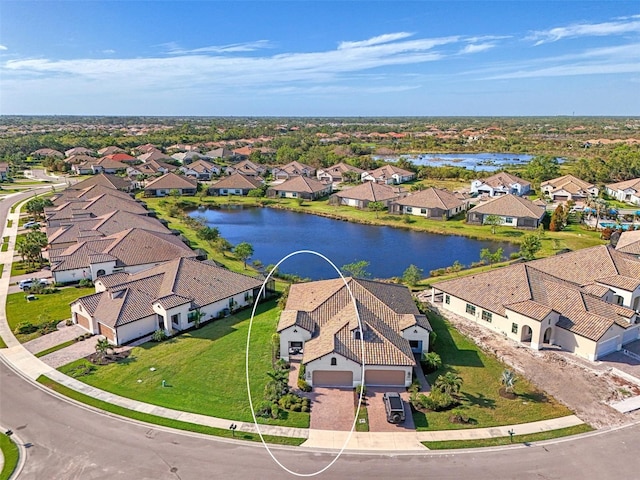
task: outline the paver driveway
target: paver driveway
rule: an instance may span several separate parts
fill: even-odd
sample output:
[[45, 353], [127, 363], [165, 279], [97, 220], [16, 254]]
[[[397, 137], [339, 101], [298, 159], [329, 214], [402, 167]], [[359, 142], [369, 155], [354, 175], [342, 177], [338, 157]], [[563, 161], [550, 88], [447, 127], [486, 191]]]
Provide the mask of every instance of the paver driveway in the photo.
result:
[[311, 399], [311, 407], [310, 428], [322, 430], [332, 430], [347, 431], [351, 430], [355, 416], [354, 397], [354, 390], [350, 388], [338, 388], [314, 387], [312, 392], [304, 394]]
[[[415, 430], [415, 426], [411, 412], [409, 402], [409, 395], [405, 388], [383, 387], [367, 387], [367, 409], [369, 421], [369, 432], [403, 432]], [[403, 423], [399, 424], [388, 423], [386, 419], [386, 413], [383, 401], [383, 393], [386, 392], [399, 392], [404, 402], [406, 419]]]

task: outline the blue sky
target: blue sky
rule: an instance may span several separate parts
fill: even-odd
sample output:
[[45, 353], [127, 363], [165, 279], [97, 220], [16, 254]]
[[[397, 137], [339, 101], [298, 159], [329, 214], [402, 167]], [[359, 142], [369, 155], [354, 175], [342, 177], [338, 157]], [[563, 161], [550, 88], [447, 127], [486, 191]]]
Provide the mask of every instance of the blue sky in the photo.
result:
[[640, 115], [640, 1], [411, 1], [288, 1], [48, 1], [1, 1], [0, 6], [0, 114], [295, 116], [574, 115]]

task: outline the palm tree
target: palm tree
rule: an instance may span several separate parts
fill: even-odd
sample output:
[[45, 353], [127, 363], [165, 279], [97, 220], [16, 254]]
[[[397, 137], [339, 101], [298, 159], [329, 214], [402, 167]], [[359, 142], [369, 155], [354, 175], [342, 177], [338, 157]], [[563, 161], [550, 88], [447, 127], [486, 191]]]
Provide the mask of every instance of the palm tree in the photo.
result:
[[506, 369], [502, 372], [501, 383], [504, 387], [506, 392], [513, 392], [515, 382], [516, 382], [517, 378], [515, 374], [512, 370]]
[[102, 361], [109, 351], [113, 352], [113, 348], [107, 339], [103, 337], [98, 339], [95, 347], [97, 359], [100, 361]]
[[435, 382], [434, 388], [446, 394], [453, 396], [459, 393], [462, 386], [463, 382], [462, 378], [453, 372], [448, 372], [444, 375], [439, 375]]

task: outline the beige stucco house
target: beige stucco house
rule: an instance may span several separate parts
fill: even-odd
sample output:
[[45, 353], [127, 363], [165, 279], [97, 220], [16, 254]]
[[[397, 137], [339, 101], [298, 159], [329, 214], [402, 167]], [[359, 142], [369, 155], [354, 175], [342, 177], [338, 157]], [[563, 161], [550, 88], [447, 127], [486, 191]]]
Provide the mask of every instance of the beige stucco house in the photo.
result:
[[588, 359], [595, 360], [620, 349], [626, 344], [638, 339], [640, 335], [640, 319], [636, 311], [640, 303], [640, 262], [636, 257], [615, 251], [611, 246], [598, 246], [487, 272], [434, 284], [432, 292], [432, 301], [437, 307], [476, 322], [483, 327], [539, 350], [545, 345], [554, 345]]
[[[305, 366], [306, 381], [313, 386], [333, 386], [352, 387], [362, 384], [373, 386], [409, 386], [412, 381], [412, 369], [416, 363], [415, 355], [420, 355], [428, 350], [431, 327], [426, 317], [419, 312], [408, 289], [401, 285], [352, 278], [334, 279], [291, 285], [286, 306], [281, 315], [278, 326], [280, 337], [280, 356], [287, 360], [298, 351], [303, 353], [302, 362]], [[358, 304], [357, 314], [350, 292]], [[365, 365], [363, 378], [363, 361]]]

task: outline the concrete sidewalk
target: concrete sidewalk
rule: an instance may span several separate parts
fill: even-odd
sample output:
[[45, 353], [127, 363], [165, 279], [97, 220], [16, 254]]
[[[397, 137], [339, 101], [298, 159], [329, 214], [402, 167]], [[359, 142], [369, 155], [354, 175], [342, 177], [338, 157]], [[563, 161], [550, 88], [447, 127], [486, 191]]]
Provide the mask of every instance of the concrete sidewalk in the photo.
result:
[[[253, 422], [241, 422], [174, 410], [133, 400], [103, 391], [62, 374], [36, 357], [18, 342], [8, 326], [5, 310], [19, 216], [17, 207], [16, 212], [8, 214], [8, 219], [14, 220], [11, 228], [5, 226], [3, 236], [9, 236], [9, 248], [7, 252], [0, 252], [0, 263], [5, 264], [0, 280], [0, 335], [9, 348], [0, 349], [0, 355], [12, 368], [34, 382], [40, 375], [44, 375], [67, 387], [97, 399], [135, 411], [196, 424], [224, 429], [228, 429], [231, 423], [236, 423], [238, 431], [256, 433], [258, 428]], [[463, 440], [509, 436], [508, 430], [512, 430], [517, 434], [543, 432], [584, 423], [574, 415], [570, 416], [525, 424], [486, 428], [429, 432], [391, 432], [369, 433], [295, 428], [269, 425], [259, 425], [260, 431], [263, 435], [279, 436], [308, 439], [301, 447], [306, 448], [338, 450], [344, 448], [348, 450], [383, 451], [426, 451], [421, 441]]]

